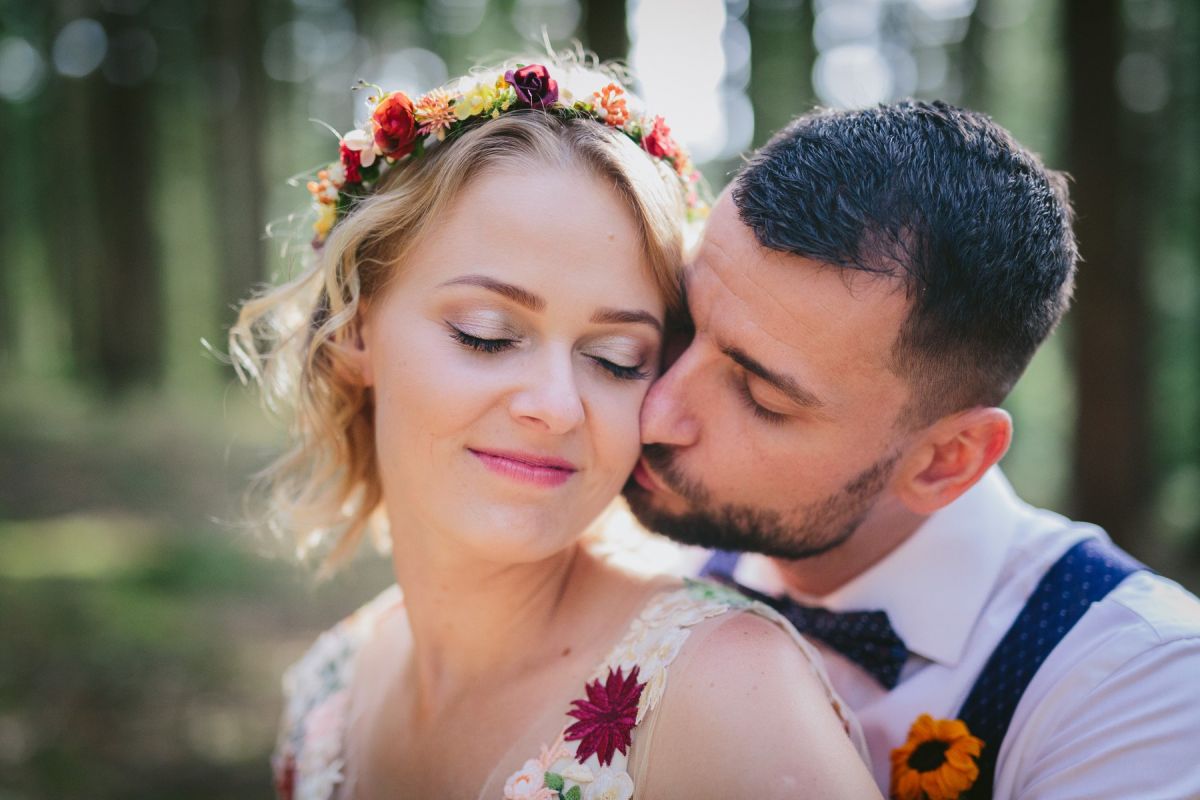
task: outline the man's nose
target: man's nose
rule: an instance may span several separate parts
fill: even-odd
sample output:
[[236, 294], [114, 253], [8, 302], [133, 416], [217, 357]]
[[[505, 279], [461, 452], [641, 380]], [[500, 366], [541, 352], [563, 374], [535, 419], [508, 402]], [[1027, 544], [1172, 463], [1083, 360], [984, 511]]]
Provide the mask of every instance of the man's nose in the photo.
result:
[[702, 387], [698, 386], [699, 370], [701, 359], [698, 349], [694, 343], [683, 351], [649, 389], [641, 410], [641, 432], [643, 444], [663, 444], [675, 446], [688, 446], [695, 443], [700, 433], [699, 424], [691, 409]]

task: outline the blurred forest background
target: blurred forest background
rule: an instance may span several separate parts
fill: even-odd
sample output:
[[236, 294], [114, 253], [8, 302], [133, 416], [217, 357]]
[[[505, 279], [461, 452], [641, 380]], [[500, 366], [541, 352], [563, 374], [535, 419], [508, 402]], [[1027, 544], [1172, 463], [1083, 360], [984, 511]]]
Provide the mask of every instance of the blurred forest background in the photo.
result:
[[248, 474], [273, 454], [280, 436], [203, 341], [221, 350], [235, 300], [287, 266], [264, 226], [308, 205], [308, 194], [286, 178], [332, 158], [332, 139], [312, 118], [348, 130], [362, 104], [348, 89], [358, 77], [415, 93], [439, 84], [478, 61], [533, 47], [543, 33], [558, 47], [577, 39], [603, 57], [627, 59], [641, 76], [643, 92], [693, 150], [714, 187], [723, 186], [741, 154], [812, 105], [861, 105], [907, 96], [945, 99], [987, 111], [1057, 168], [1071, 171], [1083, 256], [1075, 307], [1010, 400], [1019, 435], [1005, 468], [1026, 499], [1105, 525], [1119, 542], [1156, 568], [1196, 589], [1200, 581], [1200, 2], [1184, 0], [452, 0], [0, 0], [0, 474], [0, 798], [264, 797], [270, 790], [266, 762], [279, 714], [279, 672], [317, 633], [388, 582], [388, 565], [365, 555], [349, 571], [323, 585], [237, 525], [238, 497]]

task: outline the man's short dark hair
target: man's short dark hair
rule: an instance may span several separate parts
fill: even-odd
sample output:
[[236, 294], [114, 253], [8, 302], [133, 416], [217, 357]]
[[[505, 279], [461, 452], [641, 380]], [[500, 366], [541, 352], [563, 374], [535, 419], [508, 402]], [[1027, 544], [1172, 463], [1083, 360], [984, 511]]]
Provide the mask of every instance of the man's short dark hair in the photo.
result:
[[913, 396], [905, 416], [911, 421], [929, 422], [945, 414], [979, 405], [998, 405], [1008, 394], [1042, 341], [1053, 331], [1070, 300], [1077, 254], [1065, 176], [1049, 169], [987, 116], [938, 102], [909, 101], [862, 110], [814, 112], [797, 118], [756, 153], [735, 180], [733, 198], [740, 217], [764, 247], [845, 269], [881, 274], [902, 281], [911, 309], [892, 348], [895, 370], [909, 381]]

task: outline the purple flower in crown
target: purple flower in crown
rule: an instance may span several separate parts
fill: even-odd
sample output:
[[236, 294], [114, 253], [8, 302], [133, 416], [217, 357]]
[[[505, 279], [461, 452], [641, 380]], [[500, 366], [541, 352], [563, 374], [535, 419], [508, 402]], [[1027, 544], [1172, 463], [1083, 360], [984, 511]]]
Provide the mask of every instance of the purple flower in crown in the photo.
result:
[[537, 63], [505, 72], [505, 80], [514, 88], [518, 101], [525, 106], [544, 109], [557, 102], [559, 94], [558, 83], [550, 76], [546, 67]]

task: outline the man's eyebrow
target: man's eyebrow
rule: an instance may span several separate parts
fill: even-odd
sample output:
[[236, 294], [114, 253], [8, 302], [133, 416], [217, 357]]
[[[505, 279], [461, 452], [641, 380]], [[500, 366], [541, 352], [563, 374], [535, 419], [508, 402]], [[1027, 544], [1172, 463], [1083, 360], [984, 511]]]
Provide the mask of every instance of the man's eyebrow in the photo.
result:
[[811, 392], [803, 387], [793, 378], [769, 369], [736, 347], [728, 346], [722, 348], [722, 352], [745, 370], [755, 375], [785, 394], [800, 407], [811, 409], [823, 408], [824, 403]]
[[497, 293], [514, 302], [536, 312], [544, 310], [546, 302], [542, 297], [524, 288], [482, 275], [467, 275], [442, 283], [440, 287], [456, 285], [467, 285], [476, 286]]
[[657, 331], [661, 333], [663, 325], [655, 316], [648, 312], [639, 310], [626, 310], [611, 308], [600, 308], [591, 317], [591, 323], [605, 324], [643, 323], [652, 327]]

